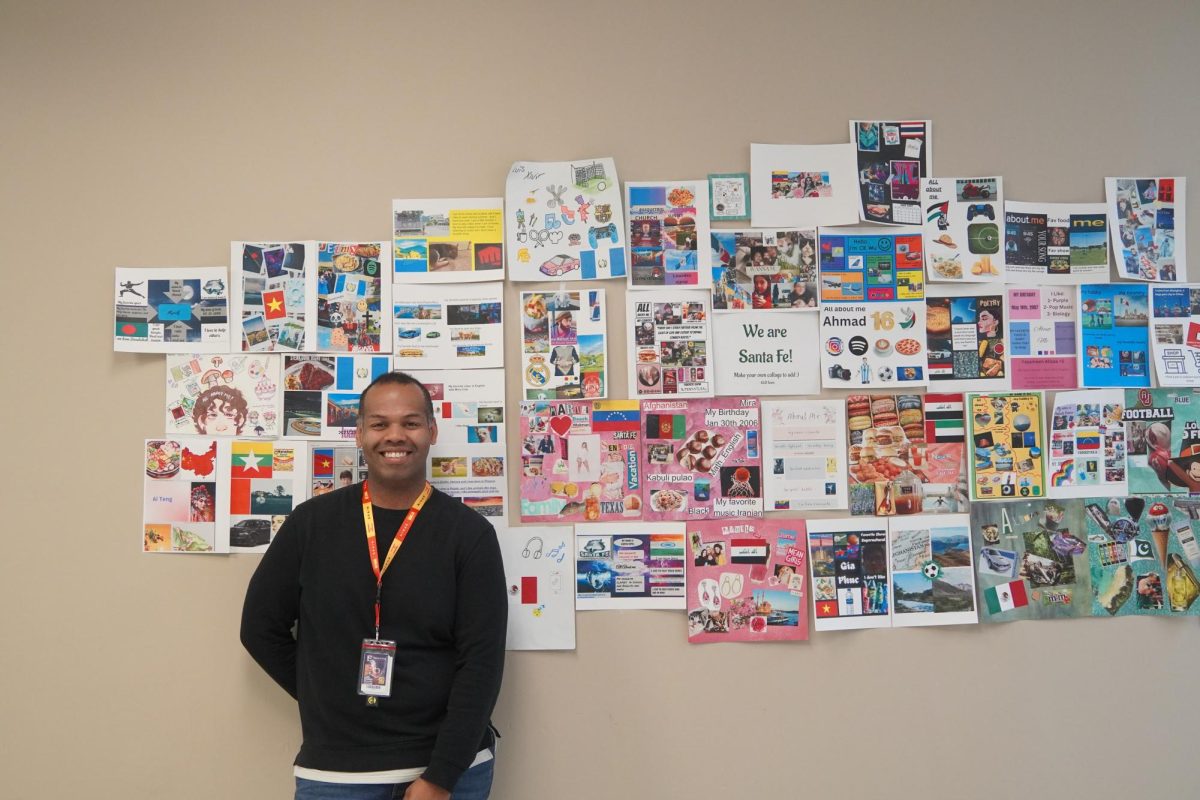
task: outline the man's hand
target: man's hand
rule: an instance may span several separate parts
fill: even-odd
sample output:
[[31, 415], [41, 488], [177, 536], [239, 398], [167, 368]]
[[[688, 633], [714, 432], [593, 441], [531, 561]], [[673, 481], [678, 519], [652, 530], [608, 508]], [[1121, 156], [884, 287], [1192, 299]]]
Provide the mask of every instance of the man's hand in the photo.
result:
[[419, 778], [409, 786], [404, 795], [404, 800], [448, 800], [452, 793], [422, 778]]

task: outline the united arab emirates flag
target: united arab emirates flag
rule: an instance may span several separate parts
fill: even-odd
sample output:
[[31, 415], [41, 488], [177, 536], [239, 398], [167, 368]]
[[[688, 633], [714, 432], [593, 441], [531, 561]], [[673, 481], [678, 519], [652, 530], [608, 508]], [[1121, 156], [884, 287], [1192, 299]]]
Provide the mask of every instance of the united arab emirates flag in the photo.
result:
[[985, 592], [985, 601], [990, 614], [997, 614], [1020, 607], [1028, 606], [1028, 599], [1023, 581], [1019, 580], [988, 588]]

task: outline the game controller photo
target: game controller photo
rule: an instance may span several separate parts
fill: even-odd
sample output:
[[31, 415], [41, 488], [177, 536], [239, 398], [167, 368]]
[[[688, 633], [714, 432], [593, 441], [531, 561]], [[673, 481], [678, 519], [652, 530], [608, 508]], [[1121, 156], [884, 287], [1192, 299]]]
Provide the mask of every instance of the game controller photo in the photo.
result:
[[590, 247], [593, 249], [597, 248], [598, 239], [604, 238], [610, 240], [614, 245], [617, 240], [617, 228], [614, 222], [602, 226], [589, 228], [588, 237]]
[[967, 220], [970, 221], [977, 216], [984, 216], [988, 219], [994, 221], [995, 219], [995, 213], [993, 207], [989, 204], [971, 204], [967, 210]]

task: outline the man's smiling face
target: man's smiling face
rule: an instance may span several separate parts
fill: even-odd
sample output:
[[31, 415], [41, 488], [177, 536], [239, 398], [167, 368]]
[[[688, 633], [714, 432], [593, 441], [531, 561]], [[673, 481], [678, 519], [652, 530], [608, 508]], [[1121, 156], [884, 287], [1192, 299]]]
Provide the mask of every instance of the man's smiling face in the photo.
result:
[[399, 500], [411, 501], [423, 487], [426, 479], [426, 464], [430, 447], [437, 439], [436, 421], [428, 417], [424, 394], [417, 385], [388, 383], [375, 386], [368, 393], [360, 409], [356, 440], [364, 455], [373, 496], [386, 506]]

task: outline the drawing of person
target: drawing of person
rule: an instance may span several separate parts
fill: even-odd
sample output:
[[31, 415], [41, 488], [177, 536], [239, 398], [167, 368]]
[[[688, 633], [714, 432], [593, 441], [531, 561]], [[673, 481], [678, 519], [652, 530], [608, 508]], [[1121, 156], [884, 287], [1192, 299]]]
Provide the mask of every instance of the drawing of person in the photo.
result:
[[194, 425], [198, 433], [209, 435], [240, 435], [248, 417], [248, 402], [237, 388], [222, 386], [215, 386], [207, 389], [197, 397], [192, 414]]
[[979, 335], [986, 338], [993, 338], [997, 336], [999, 322], [995, 315], [989, 310], [985, 309], [980, 311], [979, 310], [977, 323]]

